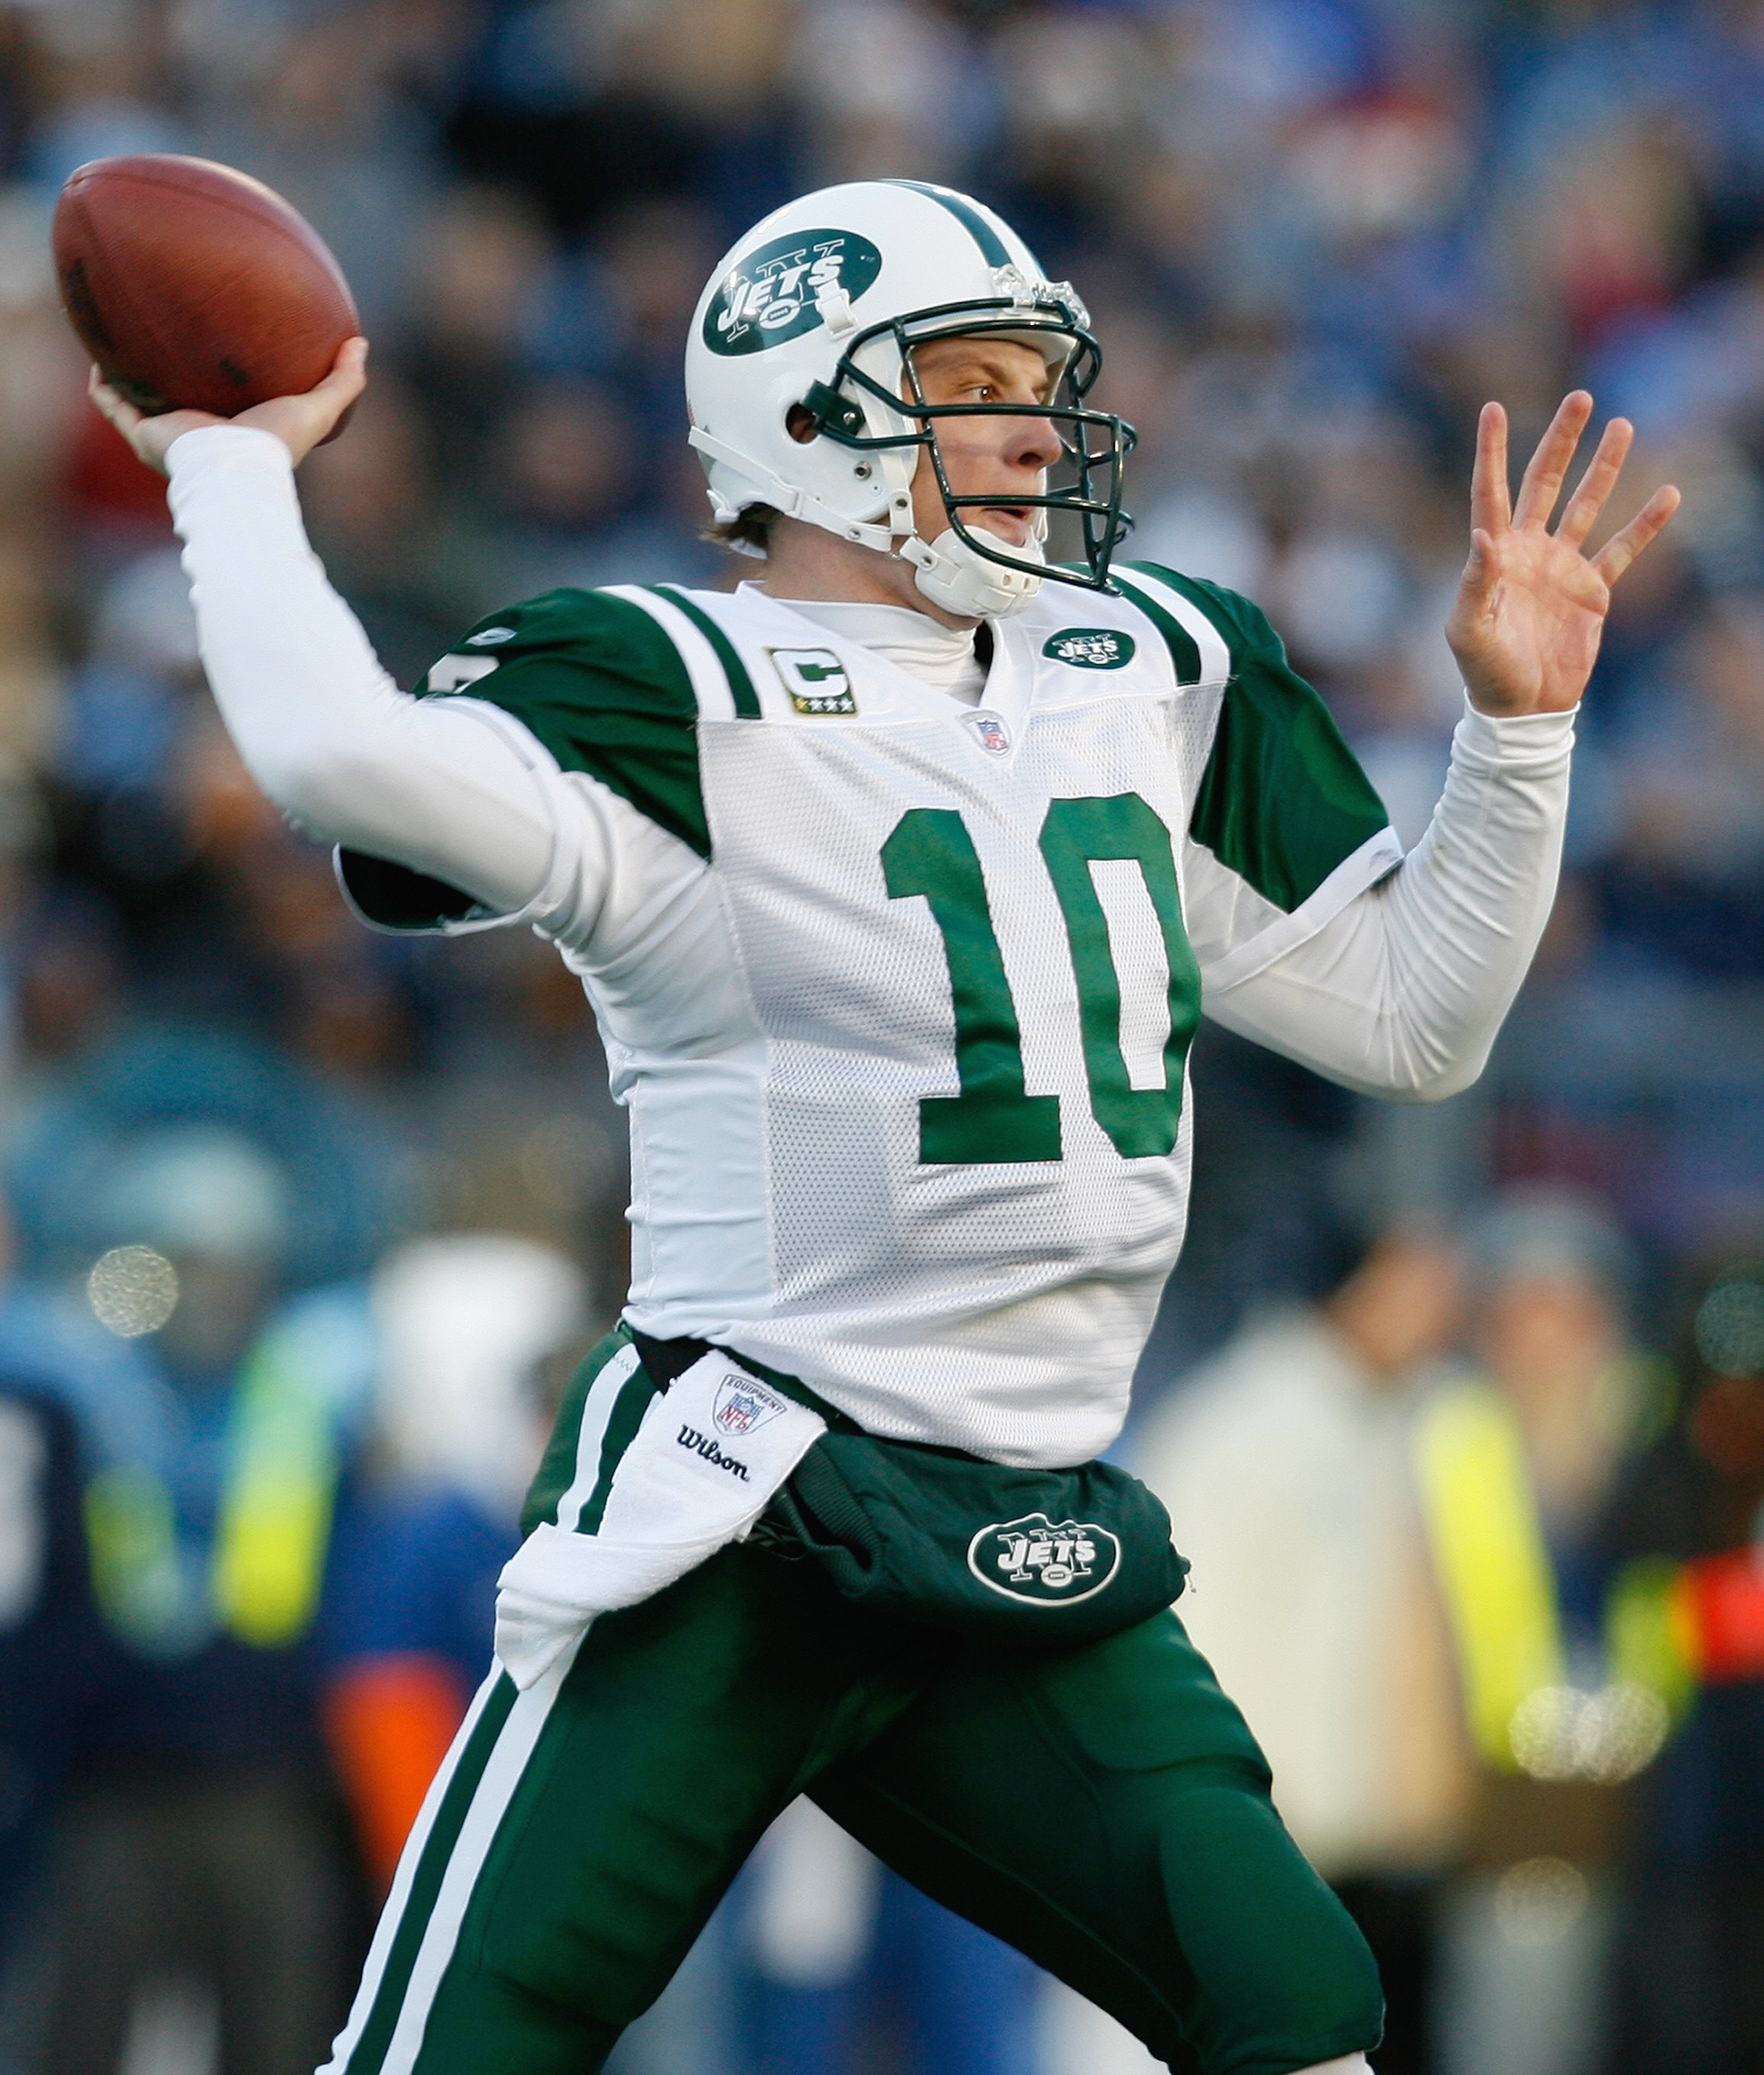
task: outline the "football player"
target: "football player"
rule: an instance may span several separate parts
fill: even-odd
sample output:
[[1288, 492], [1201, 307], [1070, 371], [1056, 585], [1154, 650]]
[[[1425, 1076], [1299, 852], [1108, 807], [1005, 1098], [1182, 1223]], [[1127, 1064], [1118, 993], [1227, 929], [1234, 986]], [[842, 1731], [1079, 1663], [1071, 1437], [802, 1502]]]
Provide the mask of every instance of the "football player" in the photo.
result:
[[[1377, 1978], [1359, 1934], [1281, 1827], [1257, 1745], [1182, 1632], [1126, 1490], [1099, 1470], [1182, 1231], [1190, 1138], [1185, 1055], [1202, 1011], [1356, 1089], [1419, 1101], [1474, 1080], [1538, 941], [1556, 881], [1574, 722], [1614, 583], [1676, 506], [1665, 489], [1593, 556], [1584, 547], [1632, 437], [1615, 420], [1553, 528], [1549, 522], [1592, 399], [1565, 400], [1510, 503], [1501, 410], [1480, 420], [1469, 557], [1448, 632], [1468, 693], [1435, 822], [1406, 858], [1341, 736], [1255, 605], [1201, 579], [1116, 559], [1129, 427], [1087, 401], [1099, 360], [1083, 305], [992, 211], [946, 188], [886, 180], [834, 187], [775, 212], [736, 244], [703, 292], [686, 347], [691, 423], [722, 536], [764, 563], [732, 595], [648, 586], [553, 592], [483, 620], [407, 696], [393, 686], [305, 544], [292, 472], [362, 388], [361, 341], [317, 389], [220, 421], [184, 412], [146, 420], [100, 386], [96, 399], [144, 458], [168, 470], [212, 685], [242, 756], [271, 797], [339, 853], [345, 889], [383, 928], [536, 927], [584, 980], [632, 1136], [634, 1279], [623, 1320], [569, 1392], [505, 1588], [499, 1659], [417, 1822], [333, 2068], [337, 2075], [585, 2075], [659, 1991], [766, 1824], [803, 1791], [919, 1887], [1010, 1941], [1114, 2015], [1172, 2068], [1233, 2075], [1361, 2069], [1381, 2021]], [[1081, 552], [1056, 566], [1044, 545], [1058, 518]]]

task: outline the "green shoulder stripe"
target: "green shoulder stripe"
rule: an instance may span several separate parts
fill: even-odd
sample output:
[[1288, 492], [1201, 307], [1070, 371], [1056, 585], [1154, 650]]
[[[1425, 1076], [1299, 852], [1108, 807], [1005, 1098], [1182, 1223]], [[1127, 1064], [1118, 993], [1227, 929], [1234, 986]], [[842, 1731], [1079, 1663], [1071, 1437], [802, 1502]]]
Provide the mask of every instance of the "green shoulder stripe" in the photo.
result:
[[[1201, 661], [1198, 646], [1182, 624], [1145, 590], [1132, 583], [1117, 569], [1112, 573], [1120, 591], [1155, 624], [1170, 650], [1178, 685], [1197, 685], [1201, 676]], [[1152, 570], [1155, 574], [1170, 581], [1163, 571]]]
[[760, 719], [762, 711], [750, 675], [721, 627], [677, 587], [669, 584], [643, 586], [682, 612], [706, 638], [727, 677], [736, 713], [739, 718]]
[[1321, 698], [1290, 666], [1282, 640], [1258, 607], [1220, 586], [1147, 564], [1143, 571], [1177, 591], [1204, 614], [1230, 648], [1231, 668], [1215, 738], [1191, 818], [1189, 834], [1275, 905], [1290, 913], [1308, 899], [1340, 864], [1389, 824], [1387, 813]]
[[493, 661], [495, 669], [448, 690], [498, 706], [522, 723], [567, 772], [584, 772], [619, 794], [650, 819], [708, 859], [710, 843], [700, 779], [697, 735], [698, 705], [689, 674], [673, 644], [651, 615], [628, 601], [592, 590], [559, 590], [482, 621], [453, 652]]

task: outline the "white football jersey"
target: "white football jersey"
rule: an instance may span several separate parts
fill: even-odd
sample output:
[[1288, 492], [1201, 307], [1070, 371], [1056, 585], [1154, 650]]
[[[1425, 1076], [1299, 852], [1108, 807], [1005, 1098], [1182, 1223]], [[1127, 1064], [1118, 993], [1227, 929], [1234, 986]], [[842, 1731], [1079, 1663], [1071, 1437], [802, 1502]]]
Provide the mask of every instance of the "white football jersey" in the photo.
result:
[[[1071, 1464], [1106, 1449], [1124, 1421], [1132, 1374], [1182, 1237], [1190, 1144], [1185, 1058], [1206, 992], [1247, 978], [1309, 935], [1401, 859], [1378, 799], [1256, 607], [1208, 584], [1129, 565], [1114, 598], [1050, 582], [1028, 610], [991, 626], [994, 652], [979, 706], [968, 706], [747, 586], [733, 595], [637, 587], [553, 593], [484, 622], [429, 673], [430, 694], [470, 698], [522, 748], [551, 795], [558, 846], [545, 889], [521, 916], [553, 938], [586, 987], [631, 1126], [634, 1269], [627, 1318], [649, 1334], [705, 1339], [805, 1381], [875, 1433], [959, 1447], [1008, 1464]], [[367, 917], [389, 926], [481, 926], [465, 897], [397, 867], [345, 854], [345, 882]]]

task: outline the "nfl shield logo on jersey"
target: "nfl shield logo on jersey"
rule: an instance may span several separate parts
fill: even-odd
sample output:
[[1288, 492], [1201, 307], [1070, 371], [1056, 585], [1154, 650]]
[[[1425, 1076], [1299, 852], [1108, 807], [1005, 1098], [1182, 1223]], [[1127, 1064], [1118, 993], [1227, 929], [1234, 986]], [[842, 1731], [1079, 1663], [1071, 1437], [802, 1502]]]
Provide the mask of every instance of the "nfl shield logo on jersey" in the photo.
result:
[[974, 1576], [994, 1592], [1033, 1605], [1070, 1605], [1100, 1592], [1112, 1582], [1120, 1568], [1122, 1547], [1117, 1537], [1099, 1525], [1069, 1521], [1053, 1524], [1045, 1514], [1036, 1513], [1005, 1523], [989, 1525], [974, 1536], [968, 1550], [968, 1565]]
[[731, 1436], [743, 1436], [752, 1433], [786, 1410], [786, 1402], [747, 1375], [735, 1371], [719, 1383], [714, 1403], [713, 1422], [718, 1432]]
[[1008, 752], [1010, 746], [1009, 736], [1003, 723], [994, 714], [978, 713], [968, 716], [968, 723], [983, 748], [992, 755], [1003, 756]]

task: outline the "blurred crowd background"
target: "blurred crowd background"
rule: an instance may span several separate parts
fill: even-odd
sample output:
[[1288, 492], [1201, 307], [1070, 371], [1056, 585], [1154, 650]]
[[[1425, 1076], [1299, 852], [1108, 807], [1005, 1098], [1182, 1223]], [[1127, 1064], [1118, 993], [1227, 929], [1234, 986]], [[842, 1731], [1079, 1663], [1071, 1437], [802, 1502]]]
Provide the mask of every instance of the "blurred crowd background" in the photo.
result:
[[[329, 864], [256, 796], [206, 698], [161, 490], [89, 410], [48, 265], [48, 214], [75, 165], [112, 152], [188, 151], [242, 166], [288, 194], [338, 253], [374, 341], [374, 383], [346, 437], [302, 472], [313, 542], [404, 685], [482, 612], [558, 583], [731, 582], [683, 436], [683, 328], [718, 252], [764, 209], [818, 184], [877, 174], [948, 180], [999, 207], [1091, 303], [1107, 354], [1099, 397], [1139, 425], [1134, 552], [1251, 593], [1328, 699], [1410, 841], [1431, 811], [1461, 698], [1439, 628], [1461, 554], [1474, 413], [1503, 398], [1522, 452], [1571, 382], [1640, 429], [1626, 509], [1666, 477], [1685, 489], [1683, 517], [1621, 589], [1581, 727], [1564, 886], [1535, 969], [1480, 1086], [1436, 1110], [1380, 1109], [1212, 1032], [1198, 1045], [1195, 1213], [1122, 1452], [1166, 1494], [1196, 1572], [1189, 1619], [1268, 1745], [1288, 1820], [1374, 1940], [1392, 1996], [1382, 2075], [1756, 2075], [1764, 2056], [1764, 4], [1741, 0], [17, 0], [0, 6], [0, 2068], [7, 2075], [299, 2075], [324, 2056], [404, 1826], [487, 1658], [490, 1597], [551, 1400], [623, 1291], [623, 1138], [580, 992], [525, 934], [433, 942], [371, 936], [346, 917]], [[665, 2000], [619, 2049], [621, 2075], [1137, 2075], [1150, 2064], [1092, 2011], [905, 1889], [805, 1807], [777, 1827]]]

